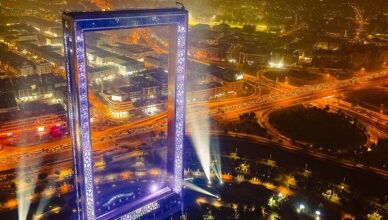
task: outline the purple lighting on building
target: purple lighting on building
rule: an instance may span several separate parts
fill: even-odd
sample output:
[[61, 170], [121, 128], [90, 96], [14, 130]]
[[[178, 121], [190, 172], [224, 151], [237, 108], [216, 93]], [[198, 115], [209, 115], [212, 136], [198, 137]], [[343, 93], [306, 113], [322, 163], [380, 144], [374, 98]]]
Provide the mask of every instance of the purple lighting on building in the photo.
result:
[[[69, 94], [69, 120], [73, 142], [73, 152], [75, 173], [77, 185], [78, 209], [82, 209], [79, 219], [135, 219], [155, 210], [160, 207], [159, 200], [168, 196], [179, 195], [182, 189], [183, 169], [183, 147], [185, 119], [185, 78], [186, 60], [187, 22], [188, 15], [186, 10], [173, 8], [171, 9], [135, 10], [123, 11], [95, 12], [69, 12], [63, 14], [64, 28], [64, 42], [66, 58], [66, 65]], [[173, 79], [173, 85], [169, 84], [169, 104], [174, 105], [169, 109], [168, 116], [169, 125], [168, 134], [168, 146], [174, 159], [169, 161], [167, 172], [171, 180], [167, 187], [151, 186], [150, 191], [154, 194], [144, 199], [140, 198], [138, 202], [126, 210], [112, 210], [108, 215], [96, 216], [96, 195], [93, 178], [93, 160], [92, 156], [88, 88], [86, 69], [85, 32], [142, 27], [156, 26], [157, 25], [169, 25], [175, 28], [176, 38], [173, 47], [177, 49], [170, 52], [170, 56], [174, 56], [175, 66], [169, 74]]]

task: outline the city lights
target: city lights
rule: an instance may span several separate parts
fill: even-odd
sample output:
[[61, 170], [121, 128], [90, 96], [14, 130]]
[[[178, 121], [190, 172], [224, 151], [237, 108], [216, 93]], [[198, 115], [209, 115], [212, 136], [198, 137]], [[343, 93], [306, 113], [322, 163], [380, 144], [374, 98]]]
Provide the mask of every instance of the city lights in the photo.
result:
[[284, 67], [284, 64], [281, 62], [277, 63], [271, 62], [269, 62], [269, 66], [272, 68], [279, 68], [279, 69]]
[[388, 215], [386, 190], [388, 174], [388, 102], [388, 55], [387, 14], [384, 0], [310, 1], [291, 0], [251, 1], [211, 0], [174, 2], [157, 0], [135, 1], [83, 0], [75, 1], [12, 0], [0, 2], [0, 219], [11, 220], [76, 219], [80, 220], [190, 219], [364, 219], [382, 220]]
[[304, 212], [306, 207], [305, 206], [304, 204], [300, 204], [297, 209], [297, 213], [303, 213]]
[[157, 106], [147, 106], [149, 107], [145, 108], [144, 112], [150, 115], [152, 115], [158, 113], [159, 110]]
[[228, 59], [229, 63], [236, 63], [236, 60], [234, 59], [229, 59], [229, 61]]
[[122, 96], [112, 95], [111, 97], [112, 101], [117, 101], [122, 102]]
[[111, 113], [114, 118], [126, 118], [128, 116], [128, 112], [113, 112]]
[[244, 78], [243, 74], [240, 74], [236, 76], [236, 80], [242, 80]]

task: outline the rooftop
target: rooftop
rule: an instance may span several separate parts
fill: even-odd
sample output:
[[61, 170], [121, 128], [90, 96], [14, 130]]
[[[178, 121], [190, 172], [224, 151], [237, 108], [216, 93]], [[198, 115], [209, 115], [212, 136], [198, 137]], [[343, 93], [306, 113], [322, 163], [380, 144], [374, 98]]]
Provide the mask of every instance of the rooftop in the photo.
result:
[[0, 109], [3, 108], [8, 108], [17, 107], [17, 103], [14, 96], [11, 92], [0, 92]]
[[59, 114], [57, 115], [66, 114], [66, 112], [61, 104], [55, 104], [51, 105], [40, 102], [32, 102], [34, 103], [29, 103], [21, 106], [20, 110], [18, 110], [10, 112], [0, 113], [0, 120], [1, 122], [12, 121], [25, 118], [36, 117], [45, 115], [50, 114]]
[[143, 53], [145, 52], [152, 51], [152, 50], [146, 47], [140, 45], [134, 44], [127, 44], [119, 42], [120, 43], [116, 43], [117, 46], [115, 47], [119, 47], [121, 49], [132, 52], [133, 53]]
[[93, 73], [104, 71], [111, 70], [117, 70], [117, 68], [113, 66], [108, 66], [94, 67], [88, 66], [88, 70], [89, 70], [88, 72], [92, 74]]
[[144, 74], [148, 75], [153, 78], [160, 83], [167, 84], [168, 82], [168, 73], [166, 73], [163, 69], [159, 68], [157, 68], [155, 69], [147, 70], [143, 72]]
[[17, 68], [21, 68], [25, 66], [29, 65], [33, 66], [34, 64], [33, 62], [19, 55], [12, 52], [6, 50], [0, 49], [0, 60], [3, 62], [5, 62], [11, 66]]

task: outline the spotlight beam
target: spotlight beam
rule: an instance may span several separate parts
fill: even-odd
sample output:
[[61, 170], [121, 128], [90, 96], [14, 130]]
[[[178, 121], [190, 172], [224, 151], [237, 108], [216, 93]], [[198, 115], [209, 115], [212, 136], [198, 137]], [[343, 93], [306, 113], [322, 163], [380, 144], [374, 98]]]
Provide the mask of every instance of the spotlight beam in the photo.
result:
[[186, 181], [184, 181], [183, 184], [183, 186], [191, 190], [207, 195], [211, 196], [215, 198], [219, 198], [220, 197], [216, 195], [196, 185], [190, 182]]
[[[16, 194], [18, 206], [18, 220], [26, 220], [29, 210], [31, 204], [31, 200], [27, 196], [30, 195], [34, 193], [36, 185], [37, 179], [37, 175], [31, 175], [31, 177], [30, 181], [27, 187], [27, 183], [24, 180], [26, 176], [26, 171], [27, 165], [23, 159], [19, 162], [19, 164], [17, 170], [17, 178], [18, 183], [16, 183]], [[42, 161], [43, 160], [39, 159], [38, 160], [34, 166], [40, 167]], [[27, 188], [26, 190], [23, 188]]]
[[[211, 168], [210, 167], [211, 163], [210, 148], [210, 136], [209, 138], [210, 130], [210, 125], [208, 119], [204, 119], [202, 120], [195, 120], [191, 123], [188, 125], [191, 127], [192, 133], [192, 138], [195, 150], [207, 179], [210, 181]], [[205, 110], [208, 111], [208, 109]]]

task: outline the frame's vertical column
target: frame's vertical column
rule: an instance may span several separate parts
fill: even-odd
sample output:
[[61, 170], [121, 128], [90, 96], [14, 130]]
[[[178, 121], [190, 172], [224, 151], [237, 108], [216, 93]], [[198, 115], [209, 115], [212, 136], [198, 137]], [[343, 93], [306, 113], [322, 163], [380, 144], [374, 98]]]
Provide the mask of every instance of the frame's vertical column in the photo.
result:
[[95, 205], [94, 198], [93, 175], [92, 153], [91, 144], [90, 122], [89, 109], [88, 86], [88, 82], [86, 72], [86, 56], [85, 51], [86, 51], [84, 39], [84, 33], [81, 28], [76, 25], [74, 31], [75, 39], [76, 61], [76, 70], [78, 78], [77, 83], [78, 88], [77, 89], [79, 99], [78, 102], [79, 107], [78, 118], [80, 126], [75, 128], [79, 137], [80, 146], [78, 149], [83, 152], [79, 152], [79, 154], [83, 155], [82, 160], [82, 166], [83, 170], [80, 174], [83, 179], [85, 187], [81, 190], [82, 195], [81, 196], [84, 201], [86, 213], [82, 215], [87, 219], [95, 220]]
[[176, 90], [175, 105], [175, 157], [175, 161], [174, 178], [175, 176], [174, 190], [176, 193], [180, 193], [182, 189], [183, 173], [183, 148], [185, 132], [185, 105], [186, 101], [185, 92], [185, 80], [186, 58], [187, 50], [186, 46], [187, 40], [187, 14], [181, 17], [177, 26], [177, 40], [176, 45], [177, 49], [176, 62], [176, 85], [175, 92]]
[[86, 63], [84, 39], [84, 34], [82, 30], [77, 27], [77, 23], [71, 18], [64, 16], [64, 38], [66, 61], [67, 78], [69, 91], [68, 110], [69, 123], [72, 135], [72, 143], [73, 145], [75, 181], [77, 198], [77, 209], [84, 211], [78, 214], [78, 219], [95, 219], [94, 208], [94, 195], [92, 167], [90, 135], [89, 114], [88, 89], [86, 71]]
[[74, 22], [70, 17], [63, 15], [63, 24], [64, 50], [66, 61], [65, 65], [68, 90], [69, 92], [68, 97], [68, 105], [67, 109], [68, 115], [67, 123], [69, 127], [69, 131], [71, 134], [72, 142], [73, 148], [72, 146], [73, 155], [74, 179], [76, 195], [77, 201], [76, 200], [77, 210], [77, 215], [78, 219], [82, 219], [81, 216], [82, 215], [81, 210], [82, 202], [78, 201], [81, 196], [81, 184], [80, 177], [78, 176], [80, 172], [78, 164], [80, 160], [81, 156], [77, 151], [80, 151], [74, 146], [80, 146], [77, 144], [77, 140], [73, 131], [74, 131], [76, 124], [77, 112], [74, 110], [77, 109], [77, 96], [69, 91], [75, 92], [75, 84], [72, 80], [77, 80], [71, 76], [71, 73], [74, 73], [74, 64], [75, 60], [72, 59], [74, 47], [73, 43], [73, 33], [72, 33]]
[[[176, 140], [175, 136], [176, 122], [175, 117], [176, 119], [176, 80], [177, 74], [176, 69], [177, 51], [176, 53], [177, 45], [176, 35], [177, 31], [177, 25], [167, 26], [170, 35], [168, 45], [169, 45], [168, 62], [168, 94], [167, 115], [168, 125], [167, 130], [167, 134], [168, 156], [167, 158], [175, 159], [176, 152], [175, 146]], [[167, 162], [167, 170], [173, 179], [173, 185], [175, 185], [175, 163]]]

